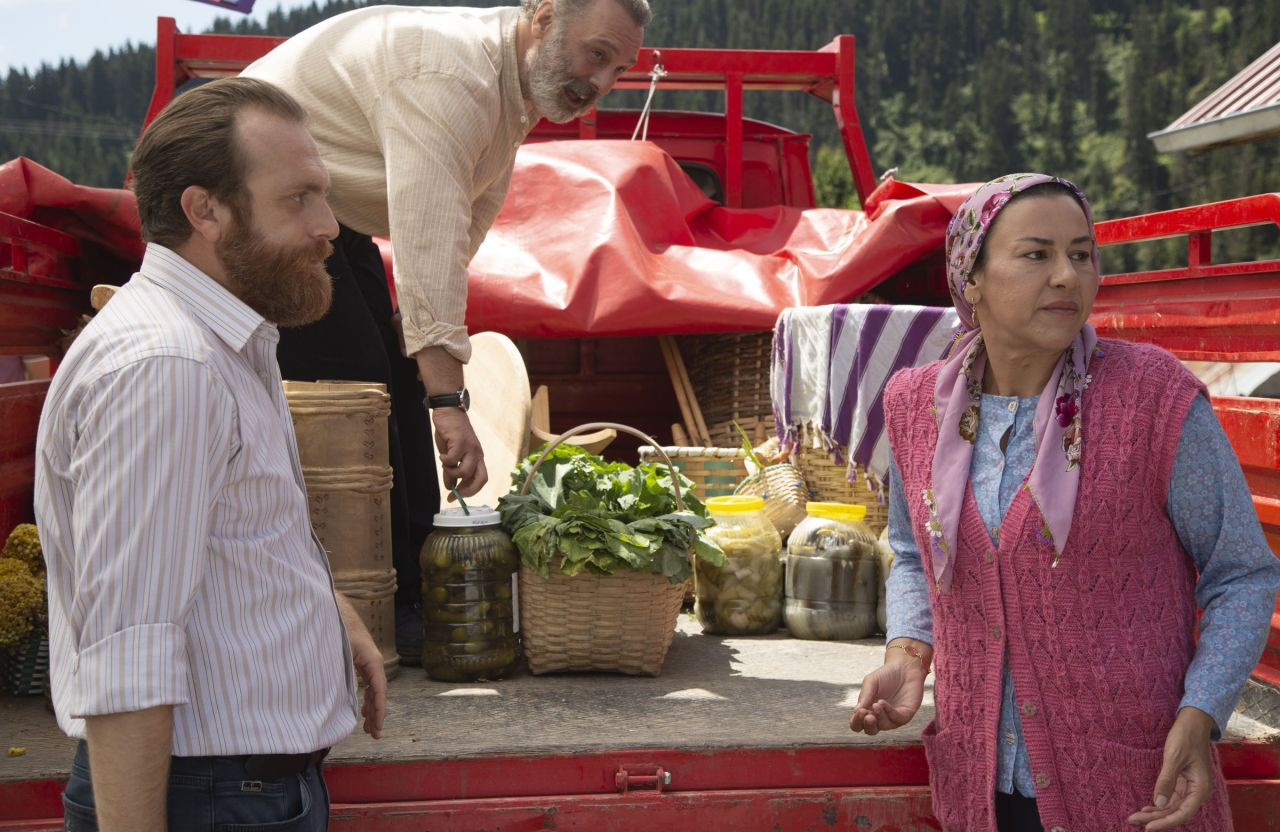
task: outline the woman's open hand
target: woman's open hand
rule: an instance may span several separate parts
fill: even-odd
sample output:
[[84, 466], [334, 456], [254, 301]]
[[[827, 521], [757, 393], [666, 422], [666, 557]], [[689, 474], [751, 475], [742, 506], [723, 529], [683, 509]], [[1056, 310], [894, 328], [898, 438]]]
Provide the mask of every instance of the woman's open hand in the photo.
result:
[[1162, 769], [1156, 783], [1152, 802], [1128, 818], [1128, 822], [1150, 832], [1160, 832], [1181, 827], [1193, 820], [1202, 804], [1211, 796], [1213, 789], [1213, 773], [1211, 747], [1211, 733], [1214, 726], [1213, 718], [1193, 707], [1184, 707], [1179, 712], [1165, 742]]
[[927, 671], [921, 659], [902, 650], [887, 651], [885, 664], [863, 678], [858, 702], [850, 719], [850, 730], [874, 735], [883, 730], [890, 730], [906, 724], [914, 717], [922, 702]]

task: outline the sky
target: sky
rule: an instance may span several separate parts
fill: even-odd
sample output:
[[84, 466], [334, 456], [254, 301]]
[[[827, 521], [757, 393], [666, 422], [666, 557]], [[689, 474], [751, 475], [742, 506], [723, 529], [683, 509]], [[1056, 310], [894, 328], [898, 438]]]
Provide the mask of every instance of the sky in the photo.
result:
[[[0, 0], [0, 75], [6, 74], [10, 66], [35, 70], [43, 61], [55, 65], [65, 57], [83, 63], [98, 50], [105, 52], [126, 43], [154, 45], [157, 16], [175, 17], [180, 32], [195, 33], [205, 31], [218, 16], [242, 20], [246, 15], [191, 0]], [[249, 17], [263, 23], [270, 12], [280, 7], [293, 8], [302, 3], [283, 0], [257, 0]]]

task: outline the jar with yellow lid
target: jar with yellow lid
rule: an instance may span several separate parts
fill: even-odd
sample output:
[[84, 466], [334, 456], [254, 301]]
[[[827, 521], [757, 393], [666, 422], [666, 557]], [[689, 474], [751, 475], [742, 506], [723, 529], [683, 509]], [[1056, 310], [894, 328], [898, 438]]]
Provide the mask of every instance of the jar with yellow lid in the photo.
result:
[[765, 515], [763, 498], [752, 496], [724, 496], [707, 499], [706, 508], [715, 525], [706, 531], [706, 536], [720, 547], [728, 558], [724, 566], [717, 567], [699, 559], [696, 566], [695, 611], [704, 633], [723, 635], [753, 635], [773, 632], [781, 622], [781, 601], [783, 581], [782, 547], [780, 535]]
[[424, 627], [422, 666], [433, 680], [452, 682], [466, 682], [499, 679], [515, 668], [519, 655], [516, 575], [520, 557], [509, 536], [500, 528], [500, 514], [486, 506], [472, 506], [468, 513], [460, 508], [451, 508], [434, 515], [435, 530], [427, 537], [420, 554]]
[[835, 503], [811, 502], [806, 505], [806, 517], [791, 534], [788, 542], [785, 619], [788, 630], [797, 638], [851, 640], [864, 638], [876, 632], [879, 567], [877, 540], [865, 523], [866, 506]]

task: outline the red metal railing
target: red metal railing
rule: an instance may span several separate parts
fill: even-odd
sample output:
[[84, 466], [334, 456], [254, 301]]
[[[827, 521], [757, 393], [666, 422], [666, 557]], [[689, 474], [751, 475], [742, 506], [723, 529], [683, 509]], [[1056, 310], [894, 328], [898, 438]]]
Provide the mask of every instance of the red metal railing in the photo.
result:
[[[1280, 226], [1280, 194], [1265, 194], [1096, 224], [1099, 245], [1117, 245], [1181, 236], [1188, 237], [1186, 267], [1149, 272], [1104, 276], [1091, 319], [1099, 334], [1158, 344], [1185, 360], [1232, 362], [1280, 361], [1280, 260], [1219, 264], [1212, 263], [1212, 233], [1220, 230], [1270, 224]], [[1280, 557], [1280, 400], [1217, 396], [1212, 403], [1249, 482], [1255, 507], [1272, 550]], [[1280, 687], [1280, 603], [1273, 615], [1270, 636], [1254, 677]]]
[[[842, 34], [818, 51], [790, 51], [641, 48], [637, 63], [624, 74], [615, 87], [619, 89], [648, 89], [652, 70], [661, 63], [667, 75], [658, 83], [662, 90], [720, 90], [726, 93], [725, 180], [725, 204], [733, 208], [741, 205], [744, 90], [806, 91], [831, 103], [860, 200], [864, 201], [877, 184], [855, 106], [855, 38]], [[284, 38], [238, 35], [191, 35], [178, 33], [174, 18], [158, 18], [156, 53], [156, 84], [144, 124], [150, 122], [188, 79], [232, 76], [282, 42]], [[595, 111], [579, 120], [580, 137], [593, 137]]]

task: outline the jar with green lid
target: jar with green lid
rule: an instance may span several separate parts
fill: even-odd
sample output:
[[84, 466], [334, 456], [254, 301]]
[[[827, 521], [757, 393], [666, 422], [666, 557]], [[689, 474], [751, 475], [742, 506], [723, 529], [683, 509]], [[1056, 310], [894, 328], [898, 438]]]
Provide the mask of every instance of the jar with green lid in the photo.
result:
[[785, 618], [789, 632], [797, 638], [852, 640], [864, 638], [876, 632], [880, 565], [876, 538], [863, 521], [866, 514], [865, 506], [835, 503], [811, 502], [806, 505], [806, 518], [793, 530], [788, 542]]
[[700, 559], [696, 563], [695, 586], [695, 612], [704, 633], [723, 635], [754, 635], [772, 632], [781, 624], [782, 562], [782, 547], [780, 535], [765, 515], [763, 498], [754, 496], [724, 496], [707, 499], [706, 508], [715, 525], [706, 531], [706, 536], [721, 547], [727, 557], [725, 565], [718, 568]]
[[508, 535], [500, 529], [500, 514], [486, 506], [474, 506], [467, 515], [461, 508], [451, 508], [434, 515], [435, 530], [427, 537], [420, 554], [424, 629], [422, 664], [430, 677], [439, 681], [468, 682], [501, 678], [513, 669], [519, 657], [517, 583], [519, 555]]

